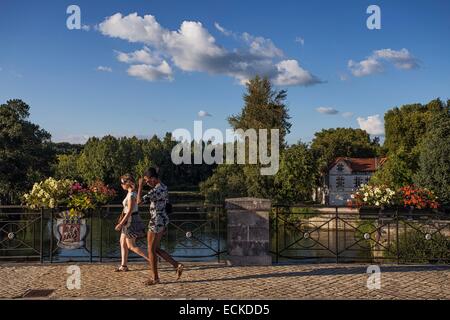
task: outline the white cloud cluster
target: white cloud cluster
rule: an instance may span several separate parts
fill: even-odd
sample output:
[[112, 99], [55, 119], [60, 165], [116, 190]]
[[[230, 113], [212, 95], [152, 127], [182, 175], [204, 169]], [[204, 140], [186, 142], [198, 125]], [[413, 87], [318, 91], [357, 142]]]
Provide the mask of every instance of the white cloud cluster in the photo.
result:
[[198, 117], [211, 117], [212, 115], [206, 111], [202, 110], [201, 109], [198, 113]]
[[168, 62], [161, 58], [159, 54], [151, 51], [148, 47], [144, 46], [144, 48], [130, 53], [127, 53], [116, 51], [118, 60], [123, 63], [132, 64], [126, 72], [130, 75], [147, 81], [166, 80], [173, 81], [173, 71]]
[[329, 107], [319, 107], [315, 109], [317, 110], [316, 111], [323, 114], [334, 115], [339, 113], [339, 111], [333, 108]]
[[[257, 74], [267, 76], [278, 85], [310, 85], [322, 82], [317, 77], [301, 67], [297, 60], [283, 60], [283, 53], [271, 40], [244, 33], [239, 37], [245, 44], [244, 48], [229, 50], [217, 44], [216, 40], [200, 22], [190, 21], [183, 21], [179, 29], [175, 31], [168, 30], [160, 25], [152, 15], [139, 16], [136, 12], [123, 17], [122, 13], [117, 13], [112, 16], [108, 17], [98, 26], [98, 30], [104, 35], [129, 41], [135, 43], [141, 43], [146, 46], [138, 52], [130, 53], [118, 53], [118, 60], [128, 63], [141, 63], [148, 67], [139, 66], [140, 72], [133, 72], [128, 74], [150, 80], [172, 78], [172, 69], [168, 61], [175, 66], [183, 71], [206, 72], [210, 74], [221, 74], [230, 76], [236, 79], [241, 83], [245, 83], [250, 78]], [[150, 48], [166, 59], [156, 62], [149, 58]], [[215, 27], [225, 35], [235, 35], [216, 23]], [[157, 74], [153, 73], [155, 69], [163, 72]], [[147, 72], [151, 72], [151, 76], [147, 76]], [[137, 69], [131, 66], [129, 70]]]
[[380, 115], [376, 114], [377, 115], [368, 116], [367, 118], [359, 117], [358, 116], [357, 121], [361, 129], [365, 130], [368, 133], [372, 135], [384, 135], [384, 127], [383, 122], [380, 117]]
[[143, 80], [152, 81], [161, 80], [159, 79], [173, 80], [172, 75], [172, 69], [169, 64], [165, 60], [159, 65], [155, 66], [144, 64], [132, 65], [128, 68], [127, 73], [132, 76], [143, 79]]
[[419, 67], [419, 62], [407, 49], [403, 48], [403, 49], [396, 51], [397, 50], [387, 49], [375, 50], [367, 59], [357, 62], [350, 60], [348, 62], [348, 67], [353, 75], [357, 77], [360, 77], [383, 72], [384, 70], [384, 62], [388, 62], [393, 64], [396, 68], [406, 70], [414, 69]]
[[103, 66], [99, 66], [95, 69], [98, 71], [105, 72], [112, 72], [112, 68], [111, 67]]
[[126, 53], [118, 51], [116, 51], [118, 60], [125, 63], [139, 63], [152, 64], [161, 63], [161, 57], [158, 55], [152, 52], [148, 47], [144, 46], [144, 48], [130, 53]]

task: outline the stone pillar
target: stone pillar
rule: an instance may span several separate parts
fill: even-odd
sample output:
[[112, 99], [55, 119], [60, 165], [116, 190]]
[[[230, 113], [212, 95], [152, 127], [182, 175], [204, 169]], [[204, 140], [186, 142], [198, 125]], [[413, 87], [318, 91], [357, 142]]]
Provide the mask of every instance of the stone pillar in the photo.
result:
[[227, 235], [228, 263], [232, 265], [272, 265], [272, 258], [270, 254], [269, 215], [271, 208], [271, 201], [266, 199], [250, 198], [234, 198], [225, 200], [228, 221], [227, 226]]

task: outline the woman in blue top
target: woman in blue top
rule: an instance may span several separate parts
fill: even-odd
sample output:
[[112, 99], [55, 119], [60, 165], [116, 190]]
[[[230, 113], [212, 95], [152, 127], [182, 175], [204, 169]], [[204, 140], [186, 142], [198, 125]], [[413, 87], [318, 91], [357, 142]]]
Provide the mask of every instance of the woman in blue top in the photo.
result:
[[[148, 280], [143, 284], [150, 285], [159, 283], [159, 278], [157, 268], [157, 255], [158, 255], [171, 264], [176, 270], [177, 281], [180, 278], [183, 271], [184, 265], [173, 259], [167, 252], [160, 248], [160, 242], [166, 228], [169, 223], [169, 218], [166, 211], [166, 206], [168, 203], [168, 191], [167, 186], [160, 181], [156, 169], [150, 168], [144, 175], [144, 179], [139, 179], [138, 196], [138, 203], [150, 203], [150, 220], [149, 220], [147, 237], [148, 243], [148, 255], [152, 278]], [[141, 198], [142, 188], [144, 180], [152, 189], [145, 195]]]
[[130, 250], [143, 257], [147, 262], [149, 260], [144, 251], [136, 245], [136, 238], [145, 236], [145, 226], [139, 214], [138, 210], [137, 195], [135, 191], [135, 182], [133, 178], [129, 173], [121, 177], [121, 185], [124, 190], [128, 191], [126, 198], [123, 201], [123, 216], [118, 223], [115, 228], [116, 231], [121, 231], [120, 241], [121, 255], [121, 266], [114, 271], [120, 272], [124, 272], [128, 271], [127, 263], [129, 250]]

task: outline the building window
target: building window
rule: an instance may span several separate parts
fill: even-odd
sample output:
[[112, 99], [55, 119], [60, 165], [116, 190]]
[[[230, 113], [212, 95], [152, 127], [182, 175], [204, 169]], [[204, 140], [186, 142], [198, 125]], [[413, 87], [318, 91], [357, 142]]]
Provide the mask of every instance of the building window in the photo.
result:
[[337, 166], [337, 171], [342, 172], [344, 169], [344, 165], [341, 163], [340, 162]]
[[359, 176], [355, 177], [354, 178], [353, 180], [354, 184], [354, 188], [356, 189], [360, 187], [363, 183], [363, 177], [357, 177]]
[[336, 178], [336, 187], [339, 188], [344, 188], [345, 186], [345, 181], [344, 177], [340, 176], [339, 176], [337, 177]]

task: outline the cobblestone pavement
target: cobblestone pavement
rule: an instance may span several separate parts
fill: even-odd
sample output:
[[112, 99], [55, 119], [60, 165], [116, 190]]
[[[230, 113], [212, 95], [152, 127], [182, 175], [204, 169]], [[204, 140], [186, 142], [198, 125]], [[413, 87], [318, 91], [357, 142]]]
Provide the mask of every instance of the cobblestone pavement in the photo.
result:
[[161, 285], [147, 287], [142, 284], [148, 274], [147, 266], [142, 263], [129, 264], [130, 273], [114, 273], [114, 264], [78, 264], [81, 269], [81, 289], [68, 290], [66, 286], [68, 264], [41, 265], [37, 264], [4, 264], [0, 265], [0, 298], [20, 298], [29, 289], [52, 289], [56, 290], [47, 298], [53, 299], [64, 298], [124, 298], [147, 299], [171, 298], [206, 299], [325, 299], [450, 299], [450, 266], [405, 266], [387, 265], [381, 266], [381, 289], [367, 290], [367, 265], [341, 264], [277, 265], [270, 266], [234, 267], [213, 263], [188, 263], [182, 278], [176, 282], [174, 269], [163, 263], [160, 268]]

